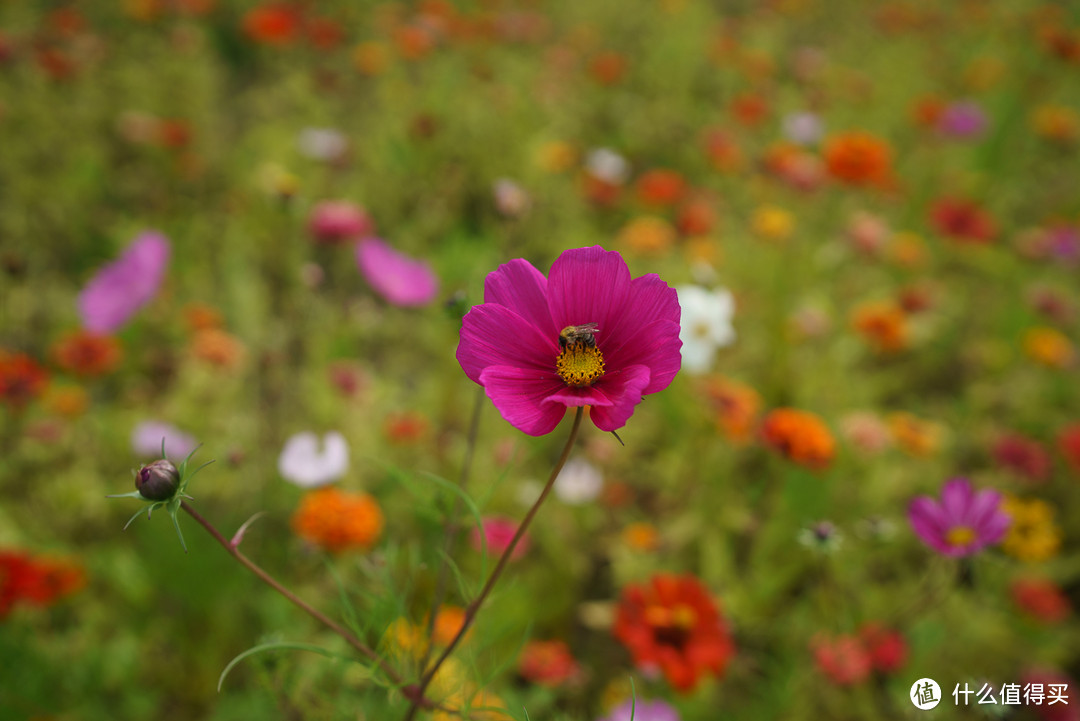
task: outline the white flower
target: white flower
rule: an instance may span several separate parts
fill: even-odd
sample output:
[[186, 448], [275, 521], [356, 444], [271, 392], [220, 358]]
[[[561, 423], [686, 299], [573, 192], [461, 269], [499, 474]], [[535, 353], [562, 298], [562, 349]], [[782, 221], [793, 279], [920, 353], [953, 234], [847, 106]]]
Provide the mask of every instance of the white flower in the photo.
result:
[[493, 185], [493, 192], [496, 208], [504, 216], [513, 218], [523, 215], [529, 208], [531, 204], [531, 199], [528, 193], [516, 182], [507, 178], [498, 178]]
[[814, 145], [819, 141], [823, 133], [823, 127], [820, 117], [812, 112], [803, 111], [789, 114], [783, 120], [784, 135], [793, 142], [802, 145]]
[[620, 185], [626, 181], [630, 172], [629, 164], [622, 156], [607, 148], [600, 148], [589, 151], [585, 161], [586, 167], [590, 174], [599, 179], [613, 184]]
[[326, 162], [332, 162], [341, 158], [347, 153], [349, 145], [348, 138], [341, 132], [332, 128], [324, 128], [308, 127], [301, 130], [297, 141], [301, 154], [309, 158]]
[[573, 458], [566, 463], [554, 483], [554, 492], [559, 499], [568, 504], [579, 505], [592, 501], [599, 495], [603, 487], [603, 477], [601, 471], [584, 459]]
[[328, 432], [324, 438], [324, 445], [320, 449], [320, 441], [317, 435], [311, 432], [303, 432], [290, 437], [286, 442], [278, 460], [279, 473], [288, 481], [303, 488], [311, 488], [329, 483], [341, 477], [348, 470], [348, 448], [344, 438], [339, 432]]
[[708, 371], [715, 357], [716, 349], [734, 343], [735, 332], [731, 322], [734, 310], [734, 300], [732, 294], [724, 289], [710, 291], [698, 286], [683, 286], [676, 289], [682, 311], [680, 338], [682, 342], [682, 368], [689, 373], [702, 373]]
[[139, 423], [133, 430], [131, 441], [134, 452], [141, 458], [157, 458], [161, 456], [163, 443], [166, 456], [178, 462], [183, 459], [196, 448], [197, 444], [196, 440], [188, 434], [165, 422], [151, 420]]

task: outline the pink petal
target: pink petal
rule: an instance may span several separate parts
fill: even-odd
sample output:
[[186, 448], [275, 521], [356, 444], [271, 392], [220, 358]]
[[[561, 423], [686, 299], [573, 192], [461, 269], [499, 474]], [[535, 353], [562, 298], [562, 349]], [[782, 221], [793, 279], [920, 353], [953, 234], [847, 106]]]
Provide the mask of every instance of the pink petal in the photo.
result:
[[682, 360], [680, 330], [678, 323], [667, 320], [658, 320], [640, 328], [636, 336], [624, 344], [608, 350], [604, 346], [605, 360], [609, 368], [617, 369], [632, 365], [644, 365], [650, 368], [650, 384], [643, 390], [644, 395], [657, 392], [667, 387], [681, 368]]
[[504, 365], [527, 369], [534, 374], [548, 374], [558, 379], [555, 373], [555, 362], [559, 352], [556, 340], [543, 334], [540, 330], [512, 310], [502, 305], [484, 304], [470, 309], [463, 319], [456, 356], [467, 376], [475, 382], [481, 383], [481, 372], [490, 365]]
[[564, 251], [552, 264], [548, 282], [548, 304], [554, 325], [558, 329], [571, 325], [598, 323], [597, 339], [601, 342], [608, 326], [614, 325], [625, 307], [631, 283], [629, 270], [620, 253], [604, 250], [599, 246]]
[[552, 371], [545, 375], [529, 369], [507, 365], [491, 365], [482, 371], [478, 382], [484, 386], [486, 393], [506, 421], [528, 435], [539, 436], [551, 432], [565, 416], [566, 405], [545, 400], [562, 385], [561, 379]]
[[951, 548], [944, 540], [949, 527], [948, 519], [940, 505], [932, 498], [924, 496], [912, 501], [909, 507], [908, 518], [914, 530], [924, 542], [941, 552], [946, 552]]
[[953, 525], [967, 525], [971, 522], [968, 516], [974, 498], [974, 492], [970, 481], [963, 478], [957, 478], [949, 481], [944, 485], [942, 492], [942, 507], [946, 516]]
[[632, 415], [637, 404], [641, 402], [644, 389], [650, 384], [650, 369], [643, 365], [631, 365], [617, 372], [605, 374], [595, 387], [604, 393], [611, 402], [610, 405], [593, 404], [589, 415], [594, 423], [602, 431], [613, 431], [623, 427]]
[[515, 259], [503, 265], [488, 275], [485, 281], [485, 303], [493, 303], [505, 306], [513, 310], [541, 331], [553, 339], [557, 338], [560, 328], [556, 328], [548, 308], [547, 289], [548, 281], [540, 271], [523, 259]]
[[612, 400], [600, 390], [599, 386], [575, 387], [563, 385], [558, 391], [548, 396], [545, 400], [560, 403], [568, 407], [578, 407], [588, 405], [601, 405], [608, 406], [613, 404]]
[[88, 331], [105, 334], [114, 332], [126, 324], [135, 313], [153, 299], [163, 279], [170, 253], [169, 243], [165, 236], [155, 231], [146, 231], [135, 238], [118, 259], [102, 268], [87, 284], [78, 297], [78, 306], [83, 326]]
[[640, 334], [642, 328], [660, 320], [670, 321], [679, 324], [681, 317], [681, 308], [676, 290], [669, 286], [655, 274], [648, 274], [632, 280], [627, 303], [621, 310], [619, 317], [612, 322], [610, 327], [606, 329], [604, 339], [611, 348], [625, 345]]
[[968, 511], [966, 522], [974, 529], [981, 531], [982, 527], [992, 520], [999, 507], [1001, 499], [1000, 494], [992, 490], [982, 490], [975, 494]]
[[362, 274], [375, 291], [392, 304], [402, 306], [416, 306], [428, 304], [435, 298], [438, 290], [438, 281], [431, 268], [426, 262], [413, 259], [396, 251], [379, 238], [366, 238], [358, 243], [356, 253], [357, 261]]

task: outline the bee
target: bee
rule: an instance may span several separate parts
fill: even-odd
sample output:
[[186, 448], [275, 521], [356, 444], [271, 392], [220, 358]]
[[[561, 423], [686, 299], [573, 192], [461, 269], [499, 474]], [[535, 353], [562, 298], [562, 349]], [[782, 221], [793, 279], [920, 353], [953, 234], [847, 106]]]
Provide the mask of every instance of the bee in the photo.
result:
[[599, 327], [597, 323], [587, 323], [580, 325], [572, 325], [564, 327], [559, 334], [559, 339], [560, 347], [564, 350], [569, 344], [582, 345], [586, 347], [596, 347], [595, 334], [599, 331]]

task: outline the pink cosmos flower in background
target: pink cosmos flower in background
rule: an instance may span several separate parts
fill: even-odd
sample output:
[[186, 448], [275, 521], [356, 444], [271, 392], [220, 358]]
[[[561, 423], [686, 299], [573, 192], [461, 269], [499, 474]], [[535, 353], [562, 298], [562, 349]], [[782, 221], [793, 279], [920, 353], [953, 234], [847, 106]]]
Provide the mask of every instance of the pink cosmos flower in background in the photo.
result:
[[991, 490], [974, 491], [970, 481], [963, 478], [949, 480], [943, 487], [941, 501], [925, 496], [914, 499], [909, 507], [909, 519], [915, 532], [925, 543], [946, 556], [955, 557], [967, 556], [1001, 540], [1010, 525], [1011, 519], [1001, 508], [1002, 497], [998, 492]]
[[196, 448], [197, 442], [195, 438], [172, 425], [161, 421], [149, 420], [140, 423], [134, 428], [131, 439], [133, 450], [137, 456], [144, 459], [161, 458], [163, 439], [166, 456], [171, 459], [183, 459]]
[[364, 277], [377, 293], [392, 304], [400, 306], [419, 306], [428, 304], [435, 298], [438, 291], [438, 281], [430, 265], [423, 261], [413, 259], [396, 251], [381, 239], [370, 237], [359, 241], [356, 252], [358, 264]]
[[[482, 548], [482, 541], [486, 545], [488, 554], [500, 555], [507, 549], [518, 527], [518, 523], [508, 518], [500, 516], [490, 516], [483, 519], [482, 537], [480, 529], [474, 528], [471, 537], [472, 547], [478, 551]], [[511, 556], [511, 560], [518, 560], [527, 552], [531, 544], [530, 536], [526, 533], [520, 539]]]
[[564, 251], [555, 261], [547, 278], [526, 260], [518, 258], [497, 268], [485, 281], [485, 303], [472, 308], [464, 317], [456, 356], [468, 378], [481, 385], [505, 420], [528, 435], [541, 436], [555, 429], [569, 407], [590, 406], [591, 421], [604, 432], [623, 428], [643, 396], [666, 389], [681, 367], [680, 308], [675, 290], [653, 273], [633, 279], [621, 255], [597, 246]]
[[650, 721], [680, 721], [680, 717], [675, 708], [660, 700], [650, 700], [639, 699], [635, 700], [627, 700], [616, 707], [607, 715], [598, 721]]
[[119, 258], [100, 269], [79, 294], [77, 303], [84, 330], [100, 334], [112, 334], [126, 324], [134, 314], [153, 299], [159, 289], [170, 254], [169, 240], [162, 234], [155, 231], [145, 231], [137, 236]]
[[972, 101], [957, 101], [947, 106], [942, 113], [938, 121], [938, 131], [944, 135], [955, 138], [962, 139], [972, 138], [983, 134], [988, 124], [986, 115], [980, 106]]
[[308, 224], [309, 232], [318, 243], [329, 245], [343, 244], [373, 234], [375, 230], [374, 223], [364, 209], [352, 202], [343, 200], [321, 201], [312, 209]]
[[859, 638], [853, 635], [840, 635], [833, 637], [820, 633], [811, 638], [810, 647], [818, 668], [834, 682], [839, 685], [852, 685], [865, 680], [870, 674], [873, 668], [870, 654]]
[[282, 477], [295, 485], [305, 488], [312, 488], [330, 483], [341, 477], [348, 469], [349, 457], [346, 439], [338, 432], [328, 432], [321, 441], [315, 433], [303, 432], [291, 436], [286, 442], [278, 460], [278, 470]]

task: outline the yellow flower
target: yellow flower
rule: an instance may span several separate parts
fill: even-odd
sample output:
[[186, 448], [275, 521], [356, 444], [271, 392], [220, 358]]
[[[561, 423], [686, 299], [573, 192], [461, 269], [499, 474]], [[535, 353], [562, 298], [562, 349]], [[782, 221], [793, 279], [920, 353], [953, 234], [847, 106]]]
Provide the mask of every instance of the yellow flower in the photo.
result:
[[927, 457], [935, 454], [940, 449], [945, 435], [944, 430], [940, 425], [934, 422], [921, 419], [907, 412], [896, 412], [889, 415], [887, 419], [888, 426], [897, 445], [910, 455], [918, 457]]
[[751, 218], [751, 225], [753, 232], [764, 239], [780, 241], [786, 240], [793, 233], [795, 226], [795, 221], [791, 213], [779, 207], [770, 205], [764, 205], [755, 209]]
[[644, 522], [638, 522], [631, 524], [624, 529], [622, 534], [624, 542], [632, 549], [636, 551], [653, 551], [659, 546], [659, 535], [656, 528], [651, 524]]
[[677, 239], [677, 232], [670, 222], [660, 216], [644, 215], [635, 218], [627, 223], [620, 232], [617, 239], [617, 243], [634, 253], [644, 255], [661, 255], [668, 252]]
[[1036, 562], [1049, 559], [1058, 553], [1062, 539], [1062, 532], [1054, 521], [1055, 512], [1051, 505], [1039, 499], [1024, 500], [1007, 494], [1002, 504], [1002, 509], [1013, 519], [1002, 545], [1003, 550], [1010, 555], [1027, 562]]
[[1048, 327], [1037, 327], [1028, 330], [1024, 336], [1023, 342], [1024, 350], [1031, 359], [1046, 366], [1056, 368], [1063, 368], [1071, 364], [1075, 357], [1075, 352], [1073, 346], [1067, 337], [1058, 330]]
[[577, 151], [569, 142], [553, 140], [542, 143], [535, 151], [534, 162], [541, 169], [550, 173], [560, 173], [569, 170], [577, 161]]
[[1034, 132], [1046, 140], [1063, 143], [1073, 143], [1080, 134], [1080, 115], [1070, 107], [1054, 105], [1043, 105], [1036, 108], [1032, 113], [1030, 120]]

